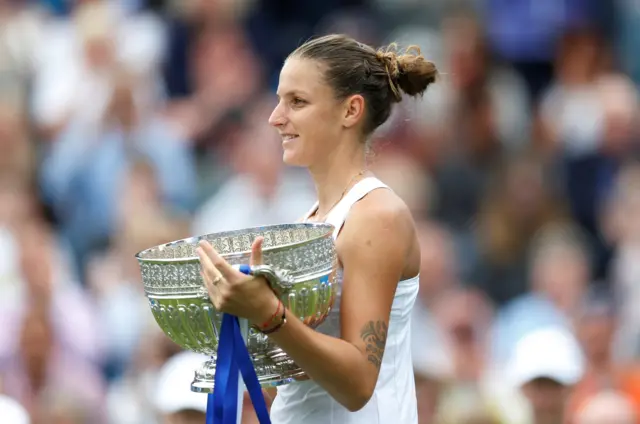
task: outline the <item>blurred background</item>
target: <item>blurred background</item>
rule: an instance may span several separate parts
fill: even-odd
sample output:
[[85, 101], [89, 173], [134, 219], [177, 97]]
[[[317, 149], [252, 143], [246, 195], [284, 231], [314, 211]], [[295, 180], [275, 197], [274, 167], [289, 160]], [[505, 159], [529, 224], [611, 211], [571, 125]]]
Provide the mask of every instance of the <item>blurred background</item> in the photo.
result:
[[[267, 126], [280, 66], [287, 54], [312, 35], [341, 31], [377, 47], [393, 41], [421, 46], [423, 53], [441, 69], [442, 79], [420, 100], [403, 100], [388, 123], [376, 133], [371, 168], [409, 203], [417, 222], [422, 251], [421, 291], [414, 312], [413, 346], [421, 424], [501, 423], [506, 424], [637, 423], [640, 410], [640, 308], [640, 243], [640, 139], [638, 85], [640, 81], [640, 0], [621, 0], [0, 0], [0, 409], [2, 424], [126, 424], [203, 423], [204, 396], [187, 393], [193, 367], [202, 359], [183, 352], [160, 332], [146, 303], [134, 254], [141, 249], [191, 235], [299, 219], [315, 201], [314, 188], [304, 170], [283, 168], [278, 134]], [[255, 422], [248, 407], [245, 422]]]

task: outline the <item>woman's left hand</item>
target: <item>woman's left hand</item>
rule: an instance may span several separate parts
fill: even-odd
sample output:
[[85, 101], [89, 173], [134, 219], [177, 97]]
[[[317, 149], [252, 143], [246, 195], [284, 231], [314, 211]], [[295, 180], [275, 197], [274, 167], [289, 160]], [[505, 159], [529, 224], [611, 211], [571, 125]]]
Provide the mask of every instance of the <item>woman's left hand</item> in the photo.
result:
[[[262, 277], [255, 277], [244, 274], [231, 265], [217, 253], [211, 244], [205, 241], [201, 241], [197, 250], [200, 261], [203, 276], [212, 304], [219, 311], [247, 319], [253, 324], [260, 325], [270, 318], [278, 307], [278, 299], [266, 280]], [[260, 236], [253, 242], [250, 266], [262, 264], [262, 246], [263, 240]]]

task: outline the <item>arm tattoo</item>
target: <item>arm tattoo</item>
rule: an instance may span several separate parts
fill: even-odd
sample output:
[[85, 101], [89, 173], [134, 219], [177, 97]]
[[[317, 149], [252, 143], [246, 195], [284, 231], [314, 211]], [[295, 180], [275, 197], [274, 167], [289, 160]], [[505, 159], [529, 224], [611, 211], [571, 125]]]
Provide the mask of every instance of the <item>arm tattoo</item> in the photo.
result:
[[366, 344], [366, 351], [368, 355], [368, 361], [372, 363], [377, 369], [380, 369], [385, 348], [388, 327], [386, 322], [380, 320], [376, 321], [370, 321], [361, 329], [361, 338]]

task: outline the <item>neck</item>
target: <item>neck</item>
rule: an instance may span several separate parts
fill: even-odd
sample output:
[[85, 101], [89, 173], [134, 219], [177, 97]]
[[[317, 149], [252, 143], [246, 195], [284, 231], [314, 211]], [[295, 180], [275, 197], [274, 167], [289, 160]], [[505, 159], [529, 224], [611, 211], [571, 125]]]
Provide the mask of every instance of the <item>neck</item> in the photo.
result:
[[316, 164], [308, 169], [314, 181], [318, 198], [319, 205], [317, 210], [318, 216], [328, 213], [331, 208], [339, 201], [345, 190], [359, 179], [353, 181], [355, 177], [366, 169], [365, 143], [345, 142], [341, 144], [342, 148], [336, 149], [324, 162]]

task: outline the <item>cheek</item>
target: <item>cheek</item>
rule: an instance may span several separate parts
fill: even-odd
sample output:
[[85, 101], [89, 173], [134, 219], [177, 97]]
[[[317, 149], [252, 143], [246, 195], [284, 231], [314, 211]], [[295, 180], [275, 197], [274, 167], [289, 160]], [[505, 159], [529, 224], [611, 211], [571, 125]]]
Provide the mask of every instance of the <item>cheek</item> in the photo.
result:
[[301, 136], [300, 142], [294, 149], [298, 150], [310, 159], [316, 157], [325, 155], [335, 148], [335, 145], [339, 138], [340, 127], [335, 110], [331, 110], [316, 108], [300, 111], [293, 122], [297, 130]]

